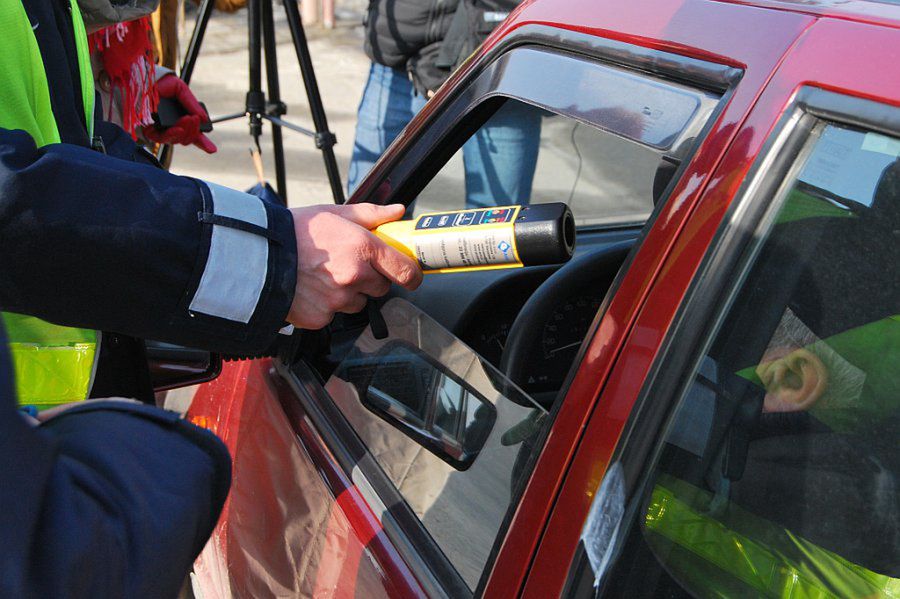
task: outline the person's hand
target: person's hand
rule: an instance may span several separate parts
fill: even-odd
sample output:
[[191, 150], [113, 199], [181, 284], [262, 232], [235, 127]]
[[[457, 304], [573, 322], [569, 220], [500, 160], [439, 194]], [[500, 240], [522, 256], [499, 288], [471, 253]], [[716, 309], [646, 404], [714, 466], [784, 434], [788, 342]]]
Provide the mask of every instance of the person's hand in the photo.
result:
[[156, 143], [167, 144], [195, 145], [207, 153], [215, 153], [218, 149], [209, 138], [200, 131], [201, 123], [209, 121], [209, 116], [185, 82], [173, 74], [166, 74], [157, 83], [157, 89], [160, 98], [170, 98], [175, 100], [183, 107], [187, 114], [178, 119], [174, 125], [166, 129], [160, 129], [154, 125], [143, 126], [142, 132], [147, 139]]
[[298, 268], [295, 295], [287, 320], [296, 327], [315, 330], [328, 325], [336, 312], [350, 313], [359, 312], [365, 307], [368, 297], [381, 297], [389, 291], [392, 282], [411, 290], [416, 288], [422, 282], [422, 272], [415, 261], [386, 244], [369, 231], [381, 224], [401, 218], [405, 212], [402, 205], [379, 206], [370, 204], [316, 206], [292, 210], [298, 250]]

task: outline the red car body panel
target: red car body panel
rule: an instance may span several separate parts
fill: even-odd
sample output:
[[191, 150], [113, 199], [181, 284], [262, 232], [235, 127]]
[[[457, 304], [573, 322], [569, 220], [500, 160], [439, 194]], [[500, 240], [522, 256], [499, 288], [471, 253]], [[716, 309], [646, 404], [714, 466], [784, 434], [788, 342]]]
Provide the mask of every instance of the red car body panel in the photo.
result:
[[[480, 67], [479, 61], [517, 27], [540, 24], [735, 67], [743, 74], [657, 218], [647, 230], [621, 281], [606, 302], [579, 356], [580, 363], [498, 553], [483, 593], [491, 597], [550, 597], [562, 592], [588, 509], [666, 335], [733, 198], [770, 132], [798, 89], [810, 85], [893, 104], [900, 98], [900, 79], [896, 78], [897, 9], [858, 1], [793, 3], [762, 0], [753, 4], [712, 0], [654, 0], [637, 4], [612, 0], [526, 0], [439, 92], [397, 140], [350, 201], [379, 196], [370, 186], [403, 157], [405, 145], [428, 125], [458, 84]], [[212, 585], [240, 596], [255, 596], [256, 585], [274, 583], [289, 591], [336, 596], [423, 596], [422, 588], [382, 531], [377, 517], [353, 486], [268, 360], [227, 364], [218, 380], [202, 386], [188, 416], [221, 434], [235, 457], [233, 490], [215, 534], [198, 563], [198, 574]], [[291, 527], [304, 519], [322, 524], [319, 546]]]
[[[770, 132], [798, 89], [806, 84], [895, 105], [900, 94], [900, 79], [883, 76], [891, 71], [895, 59], [883, 51], [897, 36], [886, 30], [861, 24], [835, 20], [821, 20], [805, 34], [766, 89], [719, 168], [708, 189], [678, 238], [652, 289], [603, 389], [602, 401], [588, 424], [575, 459], [566, 473], [565, 482], [557, 500], [525, 587], [525, 596], [546, 597], [561, 592], [591, 501], [664, 338], [704, 255], [746, 173]], [[855, 57], [866, 56], [866, 61], [846, 61], [855, 52]], [[590, 367], [587, 359], [579, 369], [579, 375]], [[603, 340], [595, 338], [590, 345], [603, 344]]]
[[345, 477], [309, 423], [295, 407], [288, 414], [281, 407], [297, 403], [281, 400], [293, 393], [275, 373], [270, 359], [227, 363], [218, 379], [199, 388], [186, 417], [220, 435], [234, 459], [232, 489], [214, 533], [195, 565], [195, 573], [206, 597], [257, 597], [270, 595], [332, 597], [425, 597], [417, 581], [386, 539], [379, 521], [350, 481]]
[[[533, 3], [519, 13], [519, 18], [553, 24], [552, 14], [578, 15], [582, 24], [577, 30], [599, 36], [616, 30], [616, 39], [707, 60], [713, 57], [719, 62], [738, 66], [745, 71], [729, 102], [687, 170], [637, 252], [582, 358], [581, 365], [563, 402], [566, 408], [560, 411], [498, 557], [486, 594], [494, 597], [515, 594], [516, 580], [523, 580], [530, 567], [530, 557], [542, 531], [533, 523], [545, 521], [559, 485], [567, 473], [567, 466], [600, 391], [651, 285], [685, 226], [690, 222], [697, 202], [723, 153], [731, 145], [740, 125], [785, 52], [812, 22], [809, 17], [700, 1], [656, 3], [670, 21], [641, 18], [644, 13], [656, 13], [643, 4], [622, 6], [601, 11], [595, 4], [576, 0], [564, 3]], [[618, 425], [602, 430], [610, 447], [615, 445], [630, 406], [623, 406], [618, 415]], [[569, 518], [566, 533], [575, 529], [571, 542], [573, 551], [584, 519]], [[571, 560], [559, 555], [554, 569], [566, 571]], [[592, 494], [604, 472], [602, 466], [594, 469]], [[747, 30], [740, 36], [730, 34], [739, 24]], [[692, 243], [701, 256], [707, 243]], [[679, 297], [667, 294], [674, 308]], [[655, 39], [654, 44], [646, 44], [646, 39]], [[581, 502], [589, 505], [589, 495]]]
[[852, 0], [718, 0], [733, 3], [825, 17], [834, 17], [864, 23], [876, 24], [894, 28], [900, 27], [897, 18], [896, 7], [891, 6], [890, 1]]

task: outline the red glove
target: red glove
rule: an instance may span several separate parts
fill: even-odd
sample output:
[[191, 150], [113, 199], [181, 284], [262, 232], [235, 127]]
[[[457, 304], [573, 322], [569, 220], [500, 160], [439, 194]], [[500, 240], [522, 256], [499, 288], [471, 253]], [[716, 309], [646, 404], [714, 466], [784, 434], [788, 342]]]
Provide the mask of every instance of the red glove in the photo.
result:
[[216, 152], [217, 148], [207, 136], [200, 132], [200, 124], [209, 120], [209, 116], [184, 81], [172, 74], [166, 74], [157, 83], [157, 90], [160, 98], [172, 98], [179, 102], [188, 114], [182, 117], [171, 127], [161, 130], [154, 125], [149, 125], [142, 128], [143, 134], [148, 140], [162, 144], [175, 144], [188, 145], [193, 144], [209, 154]]

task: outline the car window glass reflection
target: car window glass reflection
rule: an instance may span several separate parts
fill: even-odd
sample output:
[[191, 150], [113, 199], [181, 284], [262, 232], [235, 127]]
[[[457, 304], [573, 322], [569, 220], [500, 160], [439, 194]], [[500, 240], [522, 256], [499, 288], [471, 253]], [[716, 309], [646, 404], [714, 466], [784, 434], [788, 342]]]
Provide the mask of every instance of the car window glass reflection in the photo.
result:
[[525, 471], [527, 460], [535, 449], [547, 412], [511, 383], [500, 372], [409, 302], [396, 298], [387, 302], [381, 309], [389, 333], [387, 339], [375, 339], [368, 327], [325, 385], [327, 390], [391, 483], [471, 589], [475, 589], [510, 504], [513, 488]]
[[848, 127], [821, 123], [812, 136], [810, 153], [786, 194], [775, 222], [747, 278], [718, 331], [670, 425], [658, 461], [617, 569], [608, 578], [610, 596], [648, 596], [891, 597], [900, 592], [900, 444], [900, 248], [900, 140]]

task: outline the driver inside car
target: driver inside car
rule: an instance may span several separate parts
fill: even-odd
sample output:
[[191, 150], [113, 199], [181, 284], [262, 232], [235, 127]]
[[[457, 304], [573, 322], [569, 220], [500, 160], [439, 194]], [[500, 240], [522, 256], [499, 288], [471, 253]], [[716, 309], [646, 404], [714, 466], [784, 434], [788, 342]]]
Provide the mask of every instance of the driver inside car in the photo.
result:
[[855, 404], [859, 399], [866, 374], [842, 357], [821, 340], [788, 308], [785, 313], [759, 365], [754, 369], [754, 373], [766, 392], [763, 402], [762, 413], [785, 412], [794, 412], [814, 410], [818, 413], [825, 409]]
[[[898, 381], [893, 372], [900, 357], [900, 323], [891, 276], [897, 247], [891, 243], [891, 226], [872, 209], [835, 218], [807, 214], [777, 223], [744, 290], [723, 324], [727, 343], [715, 343], [675, 419], [676, 432], [704, 422], [702, 441], [691, 448], [672, 434], [644, 516], [644, 537], [651, 550], [683, 588], [702, 596], [752, 594], [777, 597], [824, 594], [828, 596], [895, 596], [900, 584], [896, 555], [900, 554], [900, 468], [895, 449], [900, 420]], [[874, 245], [884, 250], [878, 260], [860, 265], [857, 248]], [[851, 288], [838, 274], [852, 268], [857, 274]], [[703, 392], [715, 391], [713, 401], [700, 402]], [[788, 278], [784, 271], [802, 265]]]

